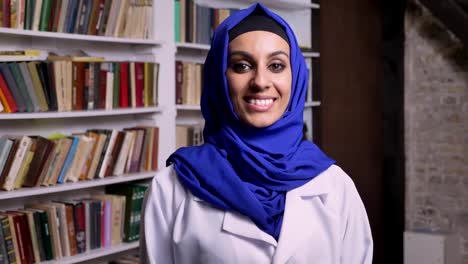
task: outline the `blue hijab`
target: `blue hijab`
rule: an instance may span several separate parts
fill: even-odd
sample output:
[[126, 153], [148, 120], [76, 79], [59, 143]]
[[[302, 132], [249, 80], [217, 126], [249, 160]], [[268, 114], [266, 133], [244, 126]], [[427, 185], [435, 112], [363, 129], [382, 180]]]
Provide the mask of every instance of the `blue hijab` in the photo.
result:
[[[204, 134], [205, 144], [200, 146], [180, 148], [168, 158], [167, 165], [173, 164], [180, 181], [194, 195], [222, 210], [232, 210], [249, 217], [259, 228], [278, 240], [281, 228], [285, 207], [286, 193], [308, 182], [332, 165], [334, 161], [329, 158], [312, 142], [303, 140], [303, 111], [308, 81], [308, 71], [302, 54], [292, 30], [286, 22], [261, 4], [255, 4], [248, 8], [237, 12], [226, 19], [215, 31], [211, 47], [204, 65], [204, 82], [201, 100], [201, 108], [205, 121]], [[230, 98], [225, 73], [227, 68], [229, 36], [228, 31], [253, 12], [256, 8], [260, 8], [284, 28], [290, 41], [290, 58], [292, 74], [292, 89], [289, 105], [282, 117], [269, 127], [257, 128], [242, 123], [234, 111]]]

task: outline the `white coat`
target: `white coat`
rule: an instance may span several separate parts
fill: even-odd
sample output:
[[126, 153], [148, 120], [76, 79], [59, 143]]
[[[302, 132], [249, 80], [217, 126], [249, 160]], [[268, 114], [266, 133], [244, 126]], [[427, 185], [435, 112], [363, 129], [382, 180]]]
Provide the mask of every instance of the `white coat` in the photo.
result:
[[353, 264], [366, 264], [372, 262], [373, 244], [370, 227], [364, 206], [352, 181], [347, 174], [337, 166], [333, 165], [308, 183], [287, 193], [284, 217], [278, 243], [273, 237], [259, 229], [249, 218], [235, 212], [219, 210], [193, 195], [181, 185], [172, 166], [165, 168], [156, 175], [146, 195], [143, 216], [141, 246], [143, 263], [181, 264], [196, 263], [210, 264], [227, 263], [257, 264], [270, 263], [280, 264], [284, 263]]

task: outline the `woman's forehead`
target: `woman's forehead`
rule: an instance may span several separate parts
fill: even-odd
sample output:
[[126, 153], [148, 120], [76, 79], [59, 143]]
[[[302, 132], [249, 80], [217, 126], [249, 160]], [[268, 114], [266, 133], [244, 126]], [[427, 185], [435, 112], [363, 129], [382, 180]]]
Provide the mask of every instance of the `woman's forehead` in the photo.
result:
[[242, 34], [238, 36], [229, 43], [229, 52], [231, 53], [235, 51], [248, 51], [256, 53], [269, 53], [278, 51], [282, 51], [287, 54], [289, 54], [289, 45], [284, 39], [277, 35], [273, 33], [266, 31], [251, 31]]

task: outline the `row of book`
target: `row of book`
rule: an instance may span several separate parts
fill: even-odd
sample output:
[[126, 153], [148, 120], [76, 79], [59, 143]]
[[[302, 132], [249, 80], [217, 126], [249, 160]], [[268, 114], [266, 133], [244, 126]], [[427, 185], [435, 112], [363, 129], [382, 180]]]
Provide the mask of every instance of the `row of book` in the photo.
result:
[[175, 14], [175, 42], [186, 42], [193, 43], [210, 44], [212, 36], [218, 25], [233, 13], [237, 11], [237, 9], [218, 9], [202, 6], [196, 3], [196, 0], [174, 0]]
[[41, 203], [34, 203], [27, 205], [22, 209], [4, 211], [0, 211], [0, 257], [3, 263], [38, 263], [49, 260], [58, 260], [100, 248], [108, 248], [121, 243], [139, 240], [140, 218], [143, 201], [147, 186], [136, 184], [107, 185], [105, 194], [98, 194], [80, 199], [53, 201]]
[[203, 126], [201, 125], [177, 125], [176, 128], [176, 148], [191, 146], [195, 146], [200, 145], [204, 143], [203, 136]]
[[1, 27], [38, 31], [44, 31], [93, 35], [133, 38], [151, 38], [153, 0], [62, 0], [0, 0], [3, 16], [0, 22]]
[[68, 135], [56, 133], [46, 138], [41, 136], [0, 136], [0, 188], [9, 191], [23, 187], [50, 186], [67, 182], [74, 182], [125, 174], [157, 170], [158, 164], [159, 128], [152, 126], [141, 126], [139, 127], [127, 128], [121, 131], [104, 129], [91, 129], [84, 133]]
[[149, 107], [157, 105], [158, 95], [158, 80], [159, 64], [146, 62], [104, 62], [102, 58], [93, 62], [91, 58], [81, 57], [49, 56], [49, 61], [36, 61], [22, 62], [0, 63], [0, 103], [3, 107], [3, 113], [24, 112], [73, 111], [103, 109], [108, 110], [122, 108]]
[[176, 73], [176, 81], [175, 79], [176, 87], [175, 92], [176, 104], [189, 105], [200, 105], [200, 101], [203, 82], [203, 64], [198, 63], [177, 61], [175, 67]]

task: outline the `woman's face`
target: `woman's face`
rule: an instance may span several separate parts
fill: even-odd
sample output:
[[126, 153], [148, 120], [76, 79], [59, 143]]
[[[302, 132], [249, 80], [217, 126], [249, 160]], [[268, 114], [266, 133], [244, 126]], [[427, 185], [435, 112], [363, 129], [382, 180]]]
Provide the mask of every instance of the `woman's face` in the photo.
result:
[[239, 35], [229, 43], [228, 67], [226, 73], [229, 89], [231, 101], [235, 112], [242, 121], [252, 126], [261, 128], [269, 126], [276, 122], [284, 113], [288, 105], [291, 93], [292, 75], [290, 61], [290, 51], [288, 43], [282, 38], [273, 33], [265, 31], [252, 31]]

